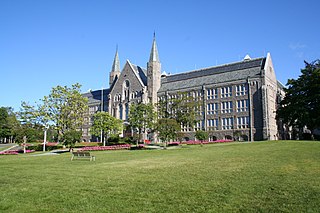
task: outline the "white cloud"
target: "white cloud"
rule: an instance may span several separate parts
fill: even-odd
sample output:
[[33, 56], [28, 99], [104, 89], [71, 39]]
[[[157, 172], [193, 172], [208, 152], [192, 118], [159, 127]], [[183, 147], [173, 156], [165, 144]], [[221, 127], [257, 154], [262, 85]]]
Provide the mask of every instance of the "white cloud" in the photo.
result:
[[292, 50], [300, 50], [306, 47], [306, 45], [305, 44], [295, 43], [293, 44], [292, 42], [290, 45], [289, 43], [289, 48]]

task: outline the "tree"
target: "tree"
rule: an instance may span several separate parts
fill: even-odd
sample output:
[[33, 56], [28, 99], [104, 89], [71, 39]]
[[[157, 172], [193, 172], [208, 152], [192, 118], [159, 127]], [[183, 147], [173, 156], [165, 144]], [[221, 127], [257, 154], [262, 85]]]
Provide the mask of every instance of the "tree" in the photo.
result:
[[280, 102], [280, 106], [277, 111], [277, 119], [279, 119], [284, 123], [290, 126], [298, 128], [299, 132], [300, 138], [302, 138], [302, 131], [305, 126], [311, 130], [313, 130], [320, 127], [320, 66], [320, 62], [318, 59], [316, 62], [310, 63], [305, 62], [305, 68], [301, 70], [301, 75], [296, 79], [289, 79], [286, 85], [289, 88], [285, 88], [286, 95], [285, 95], [284, 99]]
[[195, 137], [199, 140], [201, 141], [206, 140], [208, 140], [209, 136], [208, 132], [201, 130], [197, 130], [199, 131], [196, 131]]
[[42, 99], [43, 103], [41, 112], [48, 120], [52, 122], [58, 132], [59, 135], [72, 130], [79, 130], [84, 122], [84, 115], [88, 110], [88, 99], [82, 96], [80, 91], [81, 85], [76, 83], [70, 88], [66, 86], [59, 86], [52, 88], [51, 93], [47, 96]]
[[21, 107], [19, 113], [18, 111], [18, 116], [21, 123], [28, 126], [33, 126], [37, 123], [37, 119], [36, 110], [35, 106], [32, 105], [28, 103], [23, 101], [21, 104]]
[[[47, 136], [47, 131], [49, 128], [50, 120], [49, 109], [45, 104], [45, 102], [41, 104], [37, 104], [36, 106], [30, 104], [26, 102], [22, 102], [21, 105], [20, 111], [18, 112], [19, 116], [21, 122], [23, 127], [23, 131], [19, 133], [18, 141], [22, 141], [23, 136], [27, 136], [28, 141], [37, 139], [41, 141], [42, 138], [39, 138], [39, 131], [43, 131], [43, 141], [43, 151], [45, 151], [46, 140]], [[26, 135], [21, 135], [24, 131]]]
[[76, 142], [80, 142], [82, 134], [82, 132], [80, 131], [74, 130], [70, 130], [66, 132], [65, 132], [62, 138], [63, 144], [67, 146], [69, 146], [69, 151], [74, 147]]
[[17, 130], [19, 127], [19, 123], [17, 120], [15, 113], [14, 113], [12, 108], [8, 107], [0, 107], [0, 142], [4, 142], [5, 143], [9, 142], [13, 142], [14, 137], [16, 136]]
[[169, 140], [173, 140], [176, 139], [177, 135], [177, 131], [178, 133], [181, 129], [180, 123], [179, 125], [176, 120], [168, 118], [160, 118], [157, 123], [156, 128], [159, 133], [159, 136], [161, 140], [167, 143]]
[[192, 97], [191, 93], [185, 92], [178, 92], [175, 97], [176, 98], [161, 98], [159, 102], [158, 103], [158, 109], [160, 118], [166, 118], [175, 119], [178, 123], [183, 125], [184, 126], [188, 126], [191, 128], [193, 128], [197, 121], [197, 116], [199, 112], [198, 112], [201, 106], [200, 101]]
[[97, 112], [93, 117], [93, 124], [90, 130], [92, 135], [99, 136], [102, 134], [106, 138], [103, 138], [103, 143], [104, 147], [106, 145], [105, 142], [112, 133], [117, 134], [122, 130], [123, 126], [122, 121], [113, 117], [107, 112]]
[[[133, 104], [130, 108], [128, 119], [129, 122], [131, 127], [138, 130], [139, 138], [138, 140], [141, 141], [141, 135], [142, 133], [146, 132], [147, 129], [153, 129], [154, 125], [154, 121], [156, 120], [156, 114], [155, 114], [153, 105], [151, 103], [147, 104], [140, 103], [138, 104]], [[138, 142], [137, 140], [137, 144], [138, 146]]]

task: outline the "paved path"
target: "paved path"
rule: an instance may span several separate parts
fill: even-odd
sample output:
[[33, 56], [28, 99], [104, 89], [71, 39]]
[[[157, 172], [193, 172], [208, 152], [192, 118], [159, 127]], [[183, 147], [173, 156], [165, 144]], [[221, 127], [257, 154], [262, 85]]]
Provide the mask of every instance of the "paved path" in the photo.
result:
[[[16, 144], [15, 144], [0, 144], [0, 148], [2, 151], [1, 152], [7, 151], [12, 149], [16, 149], [15, 148], [20, 146]], [[3, 151], [2, 148], [5, 148]]]

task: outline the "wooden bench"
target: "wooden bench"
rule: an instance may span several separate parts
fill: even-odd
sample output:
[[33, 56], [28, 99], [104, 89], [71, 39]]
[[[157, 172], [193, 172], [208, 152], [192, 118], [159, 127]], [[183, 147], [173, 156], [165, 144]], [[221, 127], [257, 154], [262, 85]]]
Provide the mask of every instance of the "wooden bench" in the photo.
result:
[[95, 156], [91, 155], [90, 152], [86, 151], [79, 151], [75, 152], [72, 152], [71, 162], [74, 159], [90, 159], [91, 162], [92, 160], [95, 161]]

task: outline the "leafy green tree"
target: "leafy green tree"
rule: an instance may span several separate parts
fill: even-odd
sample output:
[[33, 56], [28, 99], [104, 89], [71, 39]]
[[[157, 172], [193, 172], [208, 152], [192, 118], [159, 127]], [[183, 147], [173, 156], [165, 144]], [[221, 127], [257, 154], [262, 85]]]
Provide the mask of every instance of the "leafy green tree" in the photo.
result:
[[27, 141], [31, 142], [37, 140], [41, 140], [41, 136], [42, 128], [41, 124], [39, 123], [38, 114], [38, 110], [35, 106], [30, 104], [26, 102], [22, 102], [21, 105], [20, 111], [17, 113], [20, 121], [21, 123], [21, 127], [17, 135], [17, 136], [16, 140], [19, 144], [23, 142], [24, 135], [27, 139]]
[[102, 112], [97, 112], [93, 117], [93, 124], [90, 130], [92, 135], [99, 136], [101, 135], [101, 132], [104, 136], [103, 140], [104, 146], [106, 145], [105, 142], [111, 134], [118, 134], [123, 128], [123, 126], [122, 121], [112, 116], [107, 112]]
[[37, 119], [36, 110], [35, 106], [32, 105], [27, 102], [22, 101], [24, 102], [21, 103], [21, 107], [19, 112], [17, 113], [20, 121], [22, 124], [32, 127], [30, 126], [34, 126], [37, 122]]
[[43, 103], [41, 113], [45, 120], [47, 119], [53, 123], [59, 135], [64, 133], [68, 131], [80, 129], [84, 122], [84, 114], [87, 113], [88, 107], [88, 99], [82, 96], [80, 91], [81, 85], [76, 83], [70, 88], [66, 86], [59, 86], [52, 88], [51, 93], [43, 98]]
[[141, 137], [142, 133], [146, 132], [147, 129], [153, 129], [154, 125], [154, 121], [156, 120], [156, 113], [154, 112], [154, 108], [152, 104], [151, 103], [147, 104], [140, 103], [138, 104], [133, 104], [130, 108], [128, 119], [129, 122], [131, 127], [138, 130], [139, 138], [136, 142], [138, 146], [138, 141], [141, 141]]
[[181, 129], [180, 123], [179, 125], [176, 120], [168, 118], [162, 118], [158, 120], [156, 126], [156, 130], [158, 131], [160, 139], [167, 144], [168, 141], [176, 139], [177, 135], [177, 131], [178, 133]]
[[195, 137], [199, 140], [201, 141], [206, 140], [208, 140], [209, 136], [208, 132], [201, 130], [197, 130], [199, 131], [196, 131]]
[[295, 128], [298, 128], [300, 137], [298, 138], [302, 138], [302, 131], [305, 126], [312, 130], [320, 127], [320, 66], [320, 62], [318, 59], [316, 62], [310, 63], [305, 62], [305, 68], [301, 70], [301, 75], [296, 79], [289, 79], [287, 83], [287, 88], [285, 88], [286, 95], [285, 95], [284, 99], [280, 102], [280, 106], [277, 111], [277, 118], [281, 120], [284, 123]]
[[193, 97], [192, 97], [191, 93], [185, 92], [178, 92], [175, 98], [161, 98], [158, 103], [158, 107], [159, 115], [160, 118], [169, 118], [174, 119], [180, 124], [193, 128], [196, 123], [198, 119], [198, 116], [201, 105], [199, 100], [197, 100]]
[[65, 132], [62, 138], [63, 144], [70, 148], [70, 150], [74, 147], [76, 142], [80, 142], [82, 136], [82, 132], [80, 131], [74, 130], [70, 130], [66, 132]]
[[20, 144], [24, 142], [23, 138], [26, 137], [28, 143], [29, 142], [34, 142], [41, 139], [43, 136], [41, 128], [42, 127], [37, 125], [33, 126], [27, 125], [26, 124], [22, 124], [17, 133], [15, 140], [16, 143]]
[[20, 125], [12, 108], [8, 107], [0, 107], [0, 142], [12, 142], [18, 131], [19, 125]]
[[[48, 108], [43, 104], [39, 104], [36, 106], [30, 105], [30, 104], [26, 102], [22, 102], [20, 110], [18, 114], [21, 122], [23, 126], [22, 130], [19, 134], [18, 140], [22, 142], [23, 135], [20, 135], [25, 132], [27, 139], [27, 140], [31, 141], [37, 139], [37, 140], [41, 140], [43, 139], [45, 143], [47, 138], [47, 130], [49, 129], [50, 119]], [[45, 151], [45, 144], [44, 142], [43, 147], [43, 151]], [[34, 131], [30, 130], [30, 128], [34, 128]], [[39, 131], [44, 133], [43, 134], [39, 134]], [[31, 135], [32, 131], [35, 135]], [[42, 138], [40, 138], [40, 135], [41, 135]]]

